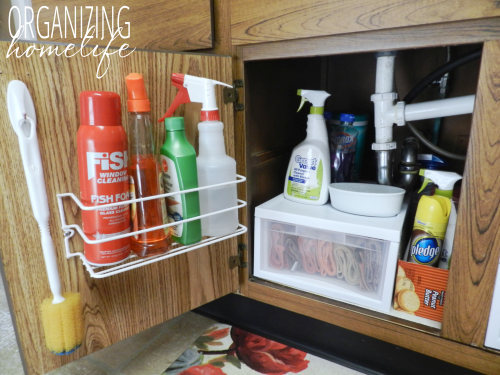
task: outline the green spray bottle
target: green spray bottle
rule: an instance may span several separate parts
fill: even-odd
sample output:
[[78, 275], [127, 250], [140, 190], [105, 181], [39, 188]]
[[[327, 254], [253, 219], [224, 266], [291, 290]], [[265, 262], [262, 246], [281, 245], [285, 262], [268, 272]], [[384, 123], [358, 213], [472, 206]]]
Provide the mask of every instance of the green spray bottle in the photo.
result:
[[[161, 159], [163, 175], [163, 182], [165, 193], [198, 188], [198, 183], [196, 157], [196, 153], [194, 148], [186, 138], [184, 120], [182, 117], [169, 117], [165, 119], [165, 125], [167, 134], [165, 142], [161, 149]], [[167, 207], [169, 222], [173, 222], [195, 217], [200, 215], [199, 192], [190, 192], [192, 193], [178, 194], [166, 198]], [[184, 223], [170, 227], [172, 232], [172, 236], [175, 241], [183, 245], [189, 245], [201, 241], [201, 220], [194, 220], [189, 222]]]

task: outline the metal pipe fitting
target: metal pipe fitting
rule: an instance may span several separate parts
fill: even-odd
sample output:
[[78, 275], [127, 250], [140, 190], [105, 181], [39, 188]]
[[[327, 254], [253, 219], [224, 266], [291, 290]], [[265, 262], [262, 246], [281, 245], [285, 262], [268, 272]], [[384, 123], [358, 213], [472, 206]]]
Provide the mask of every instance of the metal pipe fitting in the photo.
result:
[[377, 175], [378, 183], [382, 185], [392, 185], [392, 177], [393, 155], [393, 150], [378, 150], [374, 152], [376, 152], [377, 166]]
[[402, 150], [401, 161], [399, 165], [399, 170], [401, 174], [400, 181], [395, 185], [409, 191], [413, 188], [418, 179], [420, 167], [420, 165], [418, 162], [418, 154], [419, 144], [417, 139], [413, 137], [408, 137], [403, 144]]

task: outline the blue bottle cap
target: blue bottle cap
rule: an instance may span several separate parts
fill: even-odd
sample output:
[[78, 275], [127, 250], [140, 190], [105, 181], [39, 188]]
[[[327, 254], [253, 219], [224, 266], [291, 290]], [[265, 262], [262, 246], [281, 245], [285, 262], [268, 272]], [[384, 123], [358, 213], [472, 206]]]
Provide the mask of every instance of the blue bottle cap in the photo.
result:
[[324, 111], [324, 116], [325, 120], [329, 120], [332, 119], [332, 112], [326, 111]]
[[355, 120], [355, 115], [351, 114], [347, 114], [343, 113], [340, 116], [340, 121], [343, 122], [353, 123]]
[[[369, 117], [367, 114], [356, 114], [355, 117], [355, 121], [353, 122], [367, 122]], [[335, 112], [337, 113], [332, 113], [332, 119], [335, 120], [340, 121], [340, 114], [343, 112]], [[356, 125], [359, 126], [364, 126], [364, 124], [362, 125]]]
[[450, 164], [443, 158], [439, 156], [431, 154], [418, 154], [418, 161], [423, 169], [438, 170], [445, 168]]

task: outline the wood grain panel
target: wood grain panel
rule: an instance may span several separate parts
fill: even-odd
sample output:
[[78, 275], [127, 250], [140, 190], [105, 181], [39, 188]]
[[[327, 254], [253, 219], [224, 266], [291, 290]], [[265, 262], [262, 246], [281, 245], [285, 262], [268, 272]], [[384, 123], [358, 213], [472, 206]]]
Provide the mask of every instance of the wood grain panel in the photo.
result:
[[500, 67], [498, 63], [500, 59], [500, 41], [491, 41], [484, 44], [481, 66], [468, 154], [462, 187], [462, 191], [448, 285], [447, 302], [445, 306], [443, 321], [443, 336], [452, 339], [477, 346], [483, 346], [500, 252], [500, 128], [497, 123], [500, 113]]
[[[237, 173], [247, 177], [247, 183], [238, 185], [238, 196], [243, 198], [249, 204], [248, 199], [250, 198], [248, 194], [247, 184], [249, 183], [248, 176], [246, 139], [245, 124], [245, 115], [248, 111], [248, 107], [244, 106], [244, 111], [234, 111], [235, 143], [235, 157], [237, 164]], [[242, 261], [247, 263], [247, 268], [239, 268], [239, 288], [238, 292], [244, 295], [247, 295], [248, 275], [248, 267], [251, 267], [249, 256], [250, 241], [249, 232], [248, 232], [239, 237], [239, 243], [245, 245], [242, 255]], [[244, 75], [243, 64], [241, 60], [241, 51], [239, 47], [233, 46], [231, 49], [233, 57], [233, 75], [234, 79], [242, 79], [245, 85], [248, 83]], [[248, 206], [239, 211], [239, 222], [248, 227], [251, 222], [249, 219]], [[245, 87], [238, 89], [240, 103], [245, 103]]]
[[222, 55], [232, 55], [231, 31], [230, 18], [230, 0], [212, 0], [213, 6], [213, 33], [212, 38], [213, 44], [213, 48], [209, 49], [204, 49], [202, 53], [212, 53]]
[[[212, 20], [210, 0], [160, 0], [152, 2], [145, 0], [136, 0], [132, 2], [126, 2], [115, 0], [95, 0], [82, 2], [75, 0], [32, 0], [35, 18], [38, 16], [39, 40], [48, 35], [48, 41], [81, 44], [88, 26], [96, 26], [95, 38], [90, 40], [87, 44], [105, 46], [110, 42], [110, 27], [114, 30], [118, 27], [118, 19], [123, 28], [122, 35], [127, 38], [118, 38], [112, 42], [110, 46], [119, 47], [125, 43], [141, 49], [179, 51], [193, 50], [212, 47]], [[60, 19], [61, 30], [53, 25]], [[130, 9], [123, 8], [118, 18], [118, 13], [125, 5]], [[114, 28], [112, 22], [111, 14], [114, 14]], [[59, 18], [55, 18], [56, 6]], [[49, 8], [40, 9], [43, 5]], [[69, 11], [66, 15], [65, 6]], [[88, 7], [93, 7], [92, 12]], [[131, 23], [128, 27], [126, 22]], [[76, 27], [76, 38], [74, 31]]]
[[332, 305], [327, 299], [319, 297], [301, 296], [297, 292], [287, 288], [267, 283], [263, 285], [255, 282], [250, 282], [248, 287], [249, 297], [257, 300], [351, 330], [439, 359], [486, 374], [497, 375], [500, 371], [500, 356], [492, 353], [438, 337], [418, 330], [405, 327], [377, 318]]
[[[57, 211], [56, 193], [69, 192], [79, 193], [76, 145], [76, 135], [79, 124], [78, 94], [84, 90], [104, 90], [117, 92], [122, 96], [123, 120], [127, 118], [125, 104], [126, 95], [125, 76], [132, 72], [143, 72], [152, 107], [152, 119], [160, 118], [178, 91], [169, 83], [171, 72], [188, 73], [230, 83], [232, 79], [231, 58], [185, 54], [135, 52], [125, 59], [112, 54], [109, 71], [100, 81], [94, 77], [99, 59], [77, 56], [71, 58], [51, 56], [36, 56], [5, 59], [8, 43], [0, 43], [0, 124], [2, 135], [0, 142], [0, 208], [4, 213], [0, 220], [3, 233], [0, 237], [0, 250], [24, 356], [30, 374], [42, 374], [90, 353], [238, 289], [238, 271], [228, 269], [228, 257], [237, 253], [236, 239], [231, 240], [105, 279], [91, 279], [78, 259], [65, 260], [62, 233]], [[84, 302], [85, 340], [81, 349], [68, 356], [54, 356], [45, 347], [38, 309], [42, 299], [51, 296], [47, 280], [36, 222], [33, 218], [19, 152], [17, 137], [11, 127], [6, 109], [6, 93], [8, 81], [18, 79], [26, 83], [35, 103], [38, 123], [38, 135], [51, 213], [50, 226], [57, 252], [58, 263], [64, 291], [80, 291]], [[185, 104], [175, 114], [185, 117], [187, 137], [196, 146], [200, 104]], [[225, 124], [226, 149], [231, 156], [235, 155], [232, 106], [220, 104], [221, 116]], [[164, 126], [155, 123], [154, 130], [156, 150], [160, 148], [165, 136]], [[79, 221], [80, 214], [74, 205], [68, 204], [65, 210], [69, 221]], [[82, 251], [82, 242], [80, 238], [71, 240], [75, 250]], [[217, 90], [218, 102], [222, 103], [222, 90]], [[22, 51], [28, 44], [21, 43]]]
[[304, 56], [321, 56], [360, 52], [370, 52], [416, 48], [431, 46], [442, 46], [482, 42], [500, 38], [500, 18], [481, 19], [432, 25], [407, 27], [396, 30], [381, 30], [348, 34], [268, 43], [247, 45], [242, 47], [242, 59], [245, 61]]
[[231, 7], [231, 30], [233, 44], [237, 45], [293, 39], [385, 29], [465, 20], [499, 16], [500, 8], [497, 1], [487, 0], [445, 0], [437, 2], [430, 0], [360, 0], [356, 1], [346, 0], [338, 0], [334, 1], [322, 0], [305, 1], [301, 0], [278, 0], [271, 3], [263, 0], [232, 0]]

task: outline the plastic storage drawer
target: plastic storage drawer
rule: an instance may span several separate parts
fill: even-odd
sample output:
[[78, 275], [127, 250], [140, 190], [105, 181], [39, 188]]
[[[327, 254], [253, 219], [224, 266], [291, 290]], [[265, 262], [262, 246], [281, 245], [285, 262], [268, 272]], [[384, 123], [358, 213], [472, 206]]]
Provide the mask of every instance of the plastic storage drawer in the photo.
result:
[[407, 204], [398, 216], [387, 218], [373, 218], [347, 214], [333, 209], [330, 205], [310, 206], [288, 201], [281, 195], [256, 208], [255, 218], [254, 265], [254, 276], [305, 291], [379, 311], [386, 312], [390, 311], [397, 261]]

